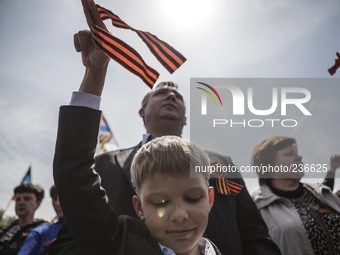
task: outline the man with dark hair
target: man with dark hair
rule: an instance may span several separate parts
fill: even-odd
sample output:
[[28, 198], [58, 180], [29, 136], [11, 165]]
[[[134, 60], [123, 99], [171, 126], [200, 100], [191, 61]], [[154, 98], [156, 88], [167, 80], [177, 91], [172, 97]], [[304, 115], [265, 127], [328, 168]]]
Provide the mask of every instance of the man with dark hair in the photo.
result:
[[41, 202], [44, 197], [44, 191], [40, 186], [31, 184], [32, 183], [23, 183], [15, 188], [14, 191], [15, 196], [20, 193], [33, 193], [36, 197], [38, 199], [36, 200]]
[[[169, 135], [181, 136], [183, 127], [186, 123], [184, 99], [174, 82], [164, 82], [148, 93], [144, 99], [139, 114], [143, 119], [147, 134], [143, 135], [142, 142], [132, 148], [105, 153], [96, 157], [95, 170], [101, 177], [101, 185], [104, 189], [112, 207], [117, 215], [125, 214], [139, 219], [133, 207], [131, 200], [136, 193], [131, 180], [130, 167], [134, 156], [139, 148], [154, 137]], [[240, 173], [236, 178], [228, 179], [239, 188], [238, 192], [231, 194], [218, 193], [215, 179], [210, 179], [210, 185], [214, 186], [216, 195], [214, 205], [209, 216], [209, 221], [206, 233], [207, 238], [211, 239], [219, 248], [222, 254], [236, 255], [245, 254], [255, 254], [268, 255], [280, 254], [279, 250], [269, 237], [267, 228], [248, 192]], [[86, 123], [92, 127], [92, 132], [98, 133], [100, 115], [99, 106], [100, 98], [104, 85], [109, 60], [107, 56], [96, 47], [91, 40], [91, 31], [79, 31], [74, 37], [75, 50], [82, 53], [82, 61], [87, 70], [78, 92], [74, 92], [69, 106], [62, 106], [60, 110], [59, 125], [66, 123]], [[81, 254], [72, 236], [66, 226], [73, 223], [65, 216], [66, 225], [61, 228], [57, 240], [50, 246], [49, 255]], [[90, 25], [90, 12], [93, 23], [106, 30], [105, 25], [101, 19], [93, 1], [82, 0], [85, 15]], [[211, 162], [216, 161], [224, 166], [232, 164], [230, 158], [212, 153], [208, 153]], [[67, 192], [57, 187], [60, 197], [68, 196]], [[69, 130], [74, 136], [83, 131], [71, 126], [77, 130]], [[88, 148], [88, 141], [84, 141], [83, 148]], [[81, 157], [76, 165], [83, 165]], [[85, 223], [81, 231], [88, 231]], [[73, 153], [70, 151], [62, 152], [67, 155]], [[56, 158], [54, 164], [59, 164]], [[77, 185], [76, 179], [72, 185]]]
[[52, 204], [57, 215], [55, 219], [56, 222], [52, 224], [40, 226], [32, 230], [26, 239], [18, 255], [41, 255], [45, 254], [45, 251], [50, 244], [56, 237], [64, 220], [63, 219], [63, 212], [59, 202], [59, 199], [55, 185], [50, 188], [50, 195], [52, 199]]
[[[176, 97], [181, 99], [183, 102], [185, 107], [185, 104], [182, 93], [178, 90], [178, 85], [172, 81], [166, 81], [159, 83], [156, 87], [156, 89], [173, 89], [176, 93]], [[156, 90], [151, 90], [145, 95], [142, 101], [142, 107], [140, 111], [138, 112], [141, 114], [141, 110], [147, 106], [150, 97], [155, 91]], [[145, 119], [144, 116], [141, 115], [142, 119], [143, 119], [144, 125], [146, 127]], [[183, 120], [186, 121], [186, 120], [187, 119]], [[185, 122], [184, 125], [186, 124]], [[183, 109], [185, 110], [185, 108]]]
[[24, 183], [14, 188], [15, 200], [15, 211], [18, 219], [14, 221], [11, 225], [2, 227], [0, 229], [0, 254], [7, 255], [16, 255], [19, 251], [25, 240], [27, 236], [32, 229], [36, 227], [48, 223], [44, 220], [40, 219], [35, 219], [34, 216], [35, 212], [40, 205], [42, 200], [44, 196], [44, 190], [40, 187], [36, 185], [29, 183]]

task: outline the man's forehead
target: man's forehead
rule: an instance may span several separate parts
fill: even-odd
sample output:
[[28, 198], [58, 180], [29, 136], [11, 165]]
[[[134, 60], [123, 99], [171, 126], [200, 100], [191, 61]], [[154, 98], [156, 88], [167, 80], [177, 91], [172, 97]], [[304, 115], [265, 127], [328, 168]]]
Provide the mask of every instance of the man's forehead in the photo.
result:
[[153, 91], [164, 90], [171, 90], [176, 91], [180, 93], [180, 92], [177, 88], [172, 86], [166, 86], [168, 85], [164, 86], [158, 87]]
[[162, 90], [165, 91], [169, 91], [174, 92], [182, 96], [183, 98], [183, 94], [176, 88], [171, 86], [162, 86], [160, 87], [159, 87], [154, 90], [153, 91], [151, 95], [158, 91]]

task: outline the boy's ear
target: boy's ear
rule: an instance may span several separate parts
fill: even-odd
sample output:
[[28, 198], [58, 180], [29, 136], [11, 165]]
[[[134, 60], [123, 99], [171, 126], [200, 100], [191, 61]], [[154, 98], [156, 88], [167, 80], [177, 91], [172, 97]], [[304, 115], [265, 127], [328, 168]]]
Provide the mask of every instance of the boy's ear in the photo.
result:
[[213, 205], [214, 201], [214, 189], [211, 185], [208, 189], [209, 206], [209, 213]]
[[142, 206], [140, 199], [137, 195], [134, 195], [132, 199], [133, 205], [136, 213], [140, 218], [143, 222], [145, 219], [143, 211]]

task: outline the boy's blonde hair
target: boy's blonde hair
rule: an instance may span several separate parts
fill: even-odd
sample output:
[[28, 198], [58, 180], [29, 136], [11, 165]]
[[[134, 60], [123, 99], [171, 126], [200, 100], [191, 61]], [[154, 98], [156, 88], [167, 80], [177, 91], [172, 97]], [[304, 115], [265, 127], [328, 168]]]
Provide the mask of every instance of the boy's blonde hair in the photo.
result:
[[[152, 177], [157, 172], [164, 174], [183, 176], [188, 173], [195, 166], [209, 166], [209, 160], [204, 151], [186, 139], [176, 136], [163, 136], [154, 139], [140, 148], [134, 157], [131, 167], [131, 179], [137, 193], [139, 193], [141, 185], [148, 177]], [[202, 173], [203, 177], [208, 180], [210, 176], [210, 173]]]

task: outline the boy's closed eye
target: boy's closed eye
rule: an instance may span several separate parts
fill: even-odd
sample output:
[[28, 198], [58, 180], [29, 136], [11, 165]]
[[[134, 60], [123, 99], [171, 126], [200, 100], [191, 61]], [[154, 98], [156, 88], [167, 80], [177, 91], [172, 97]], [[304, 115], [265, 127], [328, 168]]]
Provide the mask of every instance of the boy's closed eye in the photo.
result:
[[[195, 196], [191, 197], [186, 197], [185, 200], [186, 201], [190, 203], [196, 203], [200, 201], [203, 196]], [[154, 202], [150, 202], [157, 207], [161, 207], [165, 206], [170, 202], [166, 200], [162, 200], [157, 202], [156, 201]]]
[[200, 201], [203, 196], [198, 196], [200, 197], [190, 198], [192, 197], [187, 197], [186, 200], [191, 203], [196, 203]]
[[168, 204], [168, 201], [164, 200], [159, 201], [161, 202], [152, 202], [152, 204], [153, 204], [157, 207], [162, 207]]

